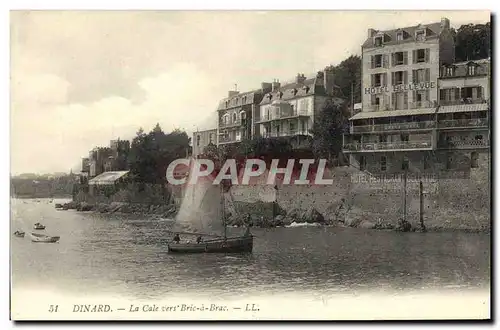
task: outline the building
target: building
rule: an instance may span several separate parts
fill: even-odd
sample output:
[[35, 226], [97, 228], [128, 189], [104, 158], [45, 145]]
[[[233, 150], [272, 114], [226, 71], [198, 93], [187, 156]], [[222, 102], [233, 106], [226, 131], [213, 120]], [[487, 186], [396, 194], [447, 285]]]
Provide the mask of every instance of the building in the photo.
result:
[[433, 152], [439, 149], [438, 143], [440, 123], [437, 123], [440, 97], [439, 90], [440, 76], [443, 67], [454, 62], [454, 43], [449, 20], [444, 18], [438, 23], [382, 31], [368, 30], [368, 37], [362, 47], [362, 111], [350, 118], [350, 132], [344, 136], [344, 152], [350, 154], [350, 161], [353, 166], [372, 173], [398, 172], [408, 169], [418, 172], [433, 172], [447, 163], [445, 155]]
[[89, 178], [95, 177], [105, 172], [105, 165], [109, 159], [112, 153], [111, 149], [107, 147], [96, 147], [89, 152], [89, 161], [90, 165], [89, 170]]
[[217, 128], [213, 129], [205, 130], [201, 131], [197, 131], [193, 133], [193, 149], [192, 156], [196, 158], [202, 154], [203, 154], [205, 148], [210, 145], [217, 146]]
[[[297, 142], [293, 147], [298, 147], [306, 139], [300, 139], [300, 137], [308, 137], [312, 135], [311, 131], [316, 117], [324, 105], [328, 97], [333, 97], [335, 88], [332, 67], [328, 67], [323, 71], [318, 72], [315, 76], [308, 78], [303, 74], [297, 74], [294, 81], [282, 85], [278, 82], [273, 82], [271, 91], [265, 94], [259, 105], [259, 110], [254, 117], [254, 135], [267, 138], [286, 137], [292, 138], [297, 136], [297, 139], [291, 139], [292, 143]], [[342, 103], [344, 100], [335, 97], [336, 103]]]
[[269, 83], [261, 83], [261, 89], [248, 92], [241, 93], [237, 91], [228, 91], [228, 97], [220, 101], [217, 110], [218, 115], [217, 130], [217, 145], [221, 145], [237, 143], [246, 138], [250, 138], [254, 135], [253, 130], [253, 115], [258, 111], [260, 103], [264, 94], [271, 91], [273, 84]]

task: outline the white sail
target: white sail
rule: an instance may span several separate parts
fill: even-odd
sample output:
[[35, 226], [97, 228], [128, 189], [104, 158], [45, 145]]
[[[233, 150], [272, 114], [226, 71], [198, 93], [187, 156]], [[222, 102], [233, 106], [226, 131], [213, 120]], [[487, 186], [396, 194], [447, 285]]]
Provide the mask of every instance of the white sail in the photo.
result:
[[181, 232], [201, 233], [220, 236], [223, 234], [224, 226], [221, 211], [221, 194], [220, 187], [209, 182], [199, 182], [195, 185], [187, 185], [185, 188], [184, 196], [172, 231]]

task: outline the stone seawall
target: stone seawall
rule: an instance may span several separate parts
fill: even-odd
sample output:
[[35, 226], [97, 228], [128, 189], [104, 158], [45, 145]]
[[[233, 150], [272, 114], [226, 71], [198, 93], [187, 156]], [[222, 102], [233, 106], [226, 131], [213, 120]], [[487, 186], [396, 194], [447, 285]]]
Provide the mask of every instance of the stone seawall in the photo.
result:
[[[294, 209], [305, 210], [313, 207], [330, 220], [343, 222], [348, 225], [356, 226], [365, 221], [373, 223], [381, 222], [396, 225], [398, 221], [403, 218], [404, 192], [402, 179], [389, 182], [371, 182], [369, 176], [351, 167], [334, 168], [329, 175], [334, 179], [333, 185], [306, 185], [302, 186], [292, 185], [281, 185], [276, 192], [272, 186], [233, 186], [233, 195], [236, 200], [249, 202], [274, 200], [276, 194], [279, 205], [287, 212]], [[457, 229], [490, 230], [490, 187], [488, 154], [481, 156], [480, 167], [471, 169], [470, 174], [466, 178], [432, 179], [423, 179], [424, 203], [424, 224], [429, 229]], [[420, 206], [419, 179], [411, 179], [411, 174], [407, 184], [407, 219], [413, 227], [418, 227], [420, 220]]]

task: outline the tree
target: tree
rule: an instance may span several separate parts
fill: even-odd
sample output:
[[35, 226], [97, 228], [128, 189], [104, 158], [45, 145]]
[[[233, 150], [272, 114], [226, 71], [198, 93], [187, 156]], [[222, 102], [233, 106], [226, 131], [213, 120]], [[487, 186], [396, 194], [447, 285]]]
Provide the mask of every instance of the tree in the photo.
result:
[[356, 55], [352, 55], [344, 60], [338, 65], [333, 67], [334, 80], [335, 84], [339, 87], [339, 95], [334, 96], [345, 98], [350, 104], [352, 98], [355, 104], [361, 102], [361, 86], [362, 82], [361, 75], [361, 58]]
[[190, 139], [185, 131], [175, 130], [167, 135], [163, 131], [158, 123], [152, 131], [147, 134], [141, 128], [132, 142], [129, 157], [129, 162], [132, 175], [138, 181], [146, 183], [161, 184], [165, 184], [165, 174], [169, 164], [176, 159], [186, 157], [189, 147]]
[[344, 157], [342, 153], [342, 149], [343, 133], [345, 133], [348, 126], [348, 121], [345, 104], [341, 105], [336, 104], [330, 99], [328, 99], [322, 108], [315, 122], [312, 130], [313, 134], [313, 140], [312, 142], [313, 152], [316, 158], [326, 158], [329, 162], [336, 161], [340, 163], [344, 163]]
[[469, 24], [463, 25], [457, 30], [451, 30], [455, 37], [455, 58], [457, 62], [482, 59], [490, 56], [491, 48], [491, 27], [489, 22], [485, 24]]

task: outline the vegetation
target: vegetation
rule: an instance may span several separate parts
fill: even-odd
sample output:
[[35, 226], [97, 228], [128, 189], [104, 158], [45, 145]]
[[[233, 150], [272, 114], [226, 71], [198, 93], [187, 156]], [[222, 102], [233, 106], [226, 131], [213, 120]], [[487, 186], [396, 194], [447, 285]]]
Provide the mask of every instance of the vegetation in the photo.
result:
[[346, 106], [334, 104], [332, 100], [327, 100], [316, 120], [312, 129], [313, 135], [312, 146], [313, 152], [316, 158], [323, 158], [336, 165], [342, 165], [345, 161], [342, 151], [343, 134], [348, 130], [348, 116]]
[[166, 182], [165, 174], [169, 164], [176, 159], [186, 157], [190, 149], [190, 139], [185, 131], [175, 130], [167, 135], [163, 131], [158, 123], [153, 130], [146, 135], [141, 127], [137, 133], [131, 144], [129, 156], [129, 165], [131, 176], [134, 180], [144, 183], [159, 184], [163, 184]]
[[455, 53], [456, 61], [458, 62], [462, 61], [475, 60], [487, 58], [491, 55], [491, 26], [489, 22], [485, 24], [469, 24], [463, 25], [457, 30], [452, 29], [455, 36]]
[[43, 198], [66, 197], [70, 197], [73, 191], [73, 185], [78, 178], [72, 174], [58, 174], [60, 173], [52, 175], [47, 174], [45, 175], [27, 174], [11, 177], [11, 196], [19, 198]]

